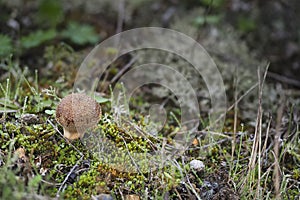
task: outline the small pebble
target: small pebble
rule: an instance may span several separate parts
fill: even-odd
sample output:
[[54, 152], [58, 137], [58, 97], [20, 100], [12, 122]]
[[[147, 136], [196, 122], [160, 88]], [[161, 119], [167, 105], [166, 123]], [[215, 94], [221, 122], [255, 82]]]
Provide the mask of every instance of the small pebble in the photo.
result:
[[34, 114], [23, 114], [21, 117], [21, 121], [28, 124], [35, 124], [39, 122], [38, 116]]
[[198, 160], [192, 160], [190, 163], [190, 165], [191, 169], [198, 170], [203, 170], [205, 167], [204, 163], [202, 161]]
[[127, 195], [125, 196], [125, 200], [140, 200], [140, 197], [137, 195], [133, 194], [131, 195]]
[[227, 165], [228, 164], [224, 161], [222, 161], [221, 164], [221, 166], [226, 167]]
[[97, 195], [92, 195], [91, 200], [113, 200], [113, 197], [109, 194], [101, 194]]

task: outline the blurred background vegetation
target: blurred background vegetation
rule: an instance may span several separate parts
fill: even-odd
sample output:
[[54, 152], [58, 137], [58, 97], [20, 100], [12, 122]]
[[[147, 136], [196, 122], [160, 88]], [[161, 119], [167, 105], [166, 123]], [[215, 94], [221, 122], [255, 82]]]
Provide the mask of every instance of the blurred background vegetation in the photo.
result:
[[[146, 26], [172, 27], [176, 20], [189, 15], [193, 13], [187, 23], [201, 31], [204, 27], [228, 24], [238, 32], [241, 39], [246, 41], [251, 50], [255, 51], [258, 58], [267, 60], [271, 62], [270, 71], [281, 74], [299, 80], [300, 63], [299, 55], [300, 34], [299, 30], [300, 18], [300, 3], [296, 0], [289, 0], [285, 1], [279, 0], [269, 1], [257, 0], [253, 1], [241, 0], [189, 0], [185, 1], [173, 0], [136, 0], [128, 1], [122, 0], [118, 1], [100, 0], [81, 1], [55, 0], [48, 1], [44, 0], [1, 0], [0, 5], [1, 12], [0, 19], [0, 40], [1, 44], [0, 51], [0, 56], [4, 57], [13, 53], [14, 57], [30, 63], [33, 59], [36, 66], [39, 57], [43, 55], [46, 46], [58, 44], [63, 42], [77, 51], [87, 46], [92, 46], [117, 32], [137, 27]], [[189, 30], [179, 30], [185, 33]], [[295, 82], [297, 87], [299, 82]]]

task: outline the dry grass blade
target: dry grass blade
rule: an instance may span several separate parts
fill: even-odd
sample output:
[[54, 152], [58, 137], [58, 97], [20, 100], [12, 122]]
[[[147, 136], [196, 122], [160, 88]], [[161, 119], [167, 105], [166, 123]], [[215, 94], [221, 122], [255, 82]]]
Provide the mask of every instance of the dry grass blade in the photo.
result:
[[123, 75], [126, 70], [127, 70], [137, 61], [138, 57], [136, 56], [137, 57], [133, 57], [130, 61], [130, 62], [125, 65], [112, 79], [110, 82], [110, 84], [114, 83], [116, 81]]
[[[262, 196], [261, 179], [261, 168], [262, 170], [261, 162], [263, 146], [262, 141], [262, 113], [263, 115], [262, 100], [263, 88], [266, 77], [268, 70], [269, 66], [268, 64], [264, 73], [263, 77], [261, 77], [261, 72], [259, 67], [258, 72], [258, 106], [256, 122], [254, 138], [253, 144], [251, 150], [251, 154], [249, 160], [248, 167], [248, 171], [246, 176], [242, 184], [242, 188], [244, 191], [246, 186], [249, 186], [249, 189], [254, 190], [255, 186], [256, 187], [255, 198], [259, 200]], [[257, 177], [257, 181], [255, 184], [255, 180], [254, 177]], [[258, 173], [256, 175], [252, 174], [254, 173]], [[251, 190], [250, 193], [252, 193]], [[257, 172], [256, 170], [257, 167]]]
[[274, 140], [275, 144], [274, 145], [275, 162], [274, 169], [274, 186], [276, 197], [276, 199], [281, 199], [280, 186], [281, 178], [279, 162], [279, 156], [280, 158], [279, 152], [280, 140], [282, 132], [280, 131], [281, 121], [282, 117], [283, 119], [283, 113], [284, 107], [285, 97], [282, 93], [280, 100], [281, 103], [279, 108], [277, 112], [276, 127], [276, 134]]
[[137, 170], [140, 174], [140, 175], [144, 176], [141, 170], [135, 160], [131, 155], [130, 150], [129, 152], [128, 146], [124, 138], [122, 137], [121, 137], [125, 145], [127, 153], [129, 156], [132, 162], [136, 168]]
[[222, 119], [226, 114], [228, 112], [233, 109], [234, 109], [235, 105], [238, 105], [239, 102], [251, 92], [257, 87], [259, 83], [254, 84], [252, 87], [251, 87], [242, 95], [226, 110], [226, 112], [220, 115], [219, 118], [218, 118], [211, 124], [203, 129], [202, 131], [209, 130], [212, 125], [214, 125]]
[[231, 157], [231, 163], [233, 163], [234, 158], [235, 146], [236, 140], [237, 124], [238, 118], [237, 120], [238, 110], [238, 94], [237, 90], [238, 82], [237, 70], [235, 73], [236, 75], [234, 81], [234, 85], [235, 89], [234, 94], [234, 102], [235, 100], [234, 107], [234, 118], [233, 133], [233, 137], [231, 141], [232, 148]]

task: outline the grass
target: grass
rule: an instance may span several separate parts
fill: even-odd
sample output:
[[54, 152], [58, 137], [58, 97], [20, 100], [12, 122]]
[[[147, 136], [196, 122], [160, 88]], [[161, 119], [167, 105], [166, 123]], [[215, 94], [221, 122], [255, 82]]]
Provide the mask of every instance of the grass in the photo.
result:
[[[284, 112], [285, 104], [281, 101], [276, 121], [271, 117], [266, 117], [263, 108], [263, 91], [266, 73], [258, 73], [258, 105], [256, 123], [254, 127], [248, 124], [239, 114], [239, 101], [245, 96], [236, 94], [233, 106], [233, 116], [227, 117], [224, 133], [209, 134], [209, 132], [199, 131], [195, 138], [197, 142], [193, 144], [180, 155], [172, 157], [167, 160], [161, 159], [157, 166], [141, 162], [143, 158], [136, 155], [149, 157], [154, 151], [162, 154], [173, 142], [169, 134], [179, 129], [178, 111], [172, 112], [163, 130], [155, 137], [148, 134], [144, 120], [144, 116], [137, 111], [133, 110], [136, 122], [117, 120], [117, 116], [122, 110], [112, 113], [111, 108], [115, 102], [106, 101], [102, 106], [104, 114], [101, 121], [89, 136], [103, 141], [110, 145], [88, 144], [101, 150], [94, 150], [80, 141], [69, 142], [64, 139], [60, 133], [62, 129], [55, 120], [54, 112], [59, 99], [71, 91], [71, 87], [58, 84], [51, 84], [60, 77], [44, 80], [39, 78], [37, 70], [30, 71], [26, 68], [23, 69], [12, 59], [1, 62], [1, 70], [5, 73], [1, 74], [0, 90], [0, 110], [1, 114], [0, 143], [0, 182], [1, 186], [0, 199], [22, 199], [26, 196], [35, 197], [58, 197], [66, 199], [75, 199], [79, 196], [83, 199], [89, 199], [100, 194], [111, 194], [114, 198], [123, 199], [133, 194], [143, 199], [149, 198], [156, 199], [185, 199], [193, 197], [197, 199], [227, 198], [234, 199], [272, 199], [276, 198], [291, 199], [299, 197], [300, 174], [298, 167], [300, 162], [299, 135], [299, 122], [296, 115], [296, 107], [291, 106], [289, 112]], [[190, 169], [189, 162], [195, 158], [204, 161], [205, 169], [201, 171]], [[25, 161], [15, 154], [21, 147], [25, 152]], [[145, 105], [149, 103], [141, 97], [133, 105]], [[102, 157], [96, 153], [110, 152], [109, 157]], [[207, 119], [201, 119], [204, 125]], [[127, 170], [131, 167], [132, 171]]]

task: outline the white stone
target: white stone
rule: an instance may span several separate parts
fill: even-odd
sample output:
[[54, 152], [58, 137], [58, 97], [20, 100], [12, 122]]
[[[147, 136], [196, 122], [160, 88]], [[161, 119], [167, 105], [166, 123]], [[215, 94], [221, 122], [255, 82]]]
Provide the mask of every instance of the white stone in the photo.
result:
[[191, 169], [198, 170], [203, 170], [205, 167], [204, 163], [202, 161], [198, 160], [192, 160], [190, 163], [190, 165]]

